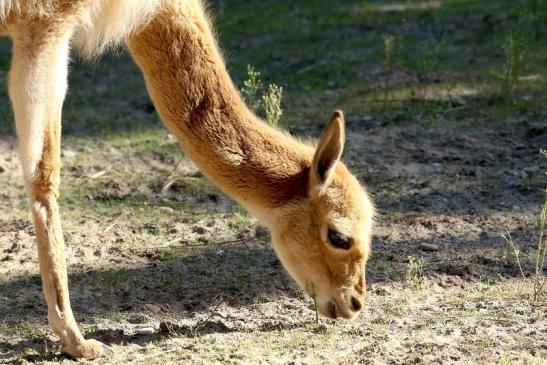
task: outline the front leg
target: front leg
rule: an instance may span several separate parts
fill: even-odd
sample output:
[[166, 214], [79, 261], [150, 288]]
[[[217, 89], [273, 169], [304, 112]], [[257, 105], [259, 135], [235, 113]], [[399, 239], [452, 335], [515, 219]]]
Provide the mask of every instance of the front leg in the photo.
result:
[[13, 57], [9, 80], [9, 92], [14, 111], [25, 180], [35, 224], [43, 291], [47, 302], [49, 323], [62, 342], [62, 351], [74, 357], [95, 358], [103, 353], [103, 344], [94, 340], [85, 340], [79, 330], [71, 310], [67, 280], [67, 271], [62, 230], [57, 201], [60, 176], [60, 168], [61, 110], [66, 90], [69, 47], [71, 28], [68, 24], [34, 24], [16, 26], [10, 30], [13, 37]]

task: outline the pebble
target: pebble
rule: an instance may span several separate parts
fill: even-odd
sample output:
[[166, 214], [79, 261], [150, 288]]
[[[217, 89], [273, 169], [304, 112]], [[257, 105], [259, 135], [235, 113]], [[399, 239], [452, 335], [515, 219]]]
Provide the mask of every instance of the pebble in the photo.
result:
[[174, 209], [170, 207], [166, 206], [162, 206], [158, 208], [161, 211], [168, 213], [174, 213]]
[[176, 330], [180, 329], [180, 326], [173, 322], [168, 322], [164, 321], [159, 323], [159, 331], [163, 333], [167, 333], [176, 331]]
[[76, 157], [76, 153], [74, 151], [67, 149], [62, 149], [61, 153], [63, 157], [68, 158], [72, 158]]
[[128, 322], [132, 324], [143, 324], [149, 321], [150, 321], [150, 319], [147, 315], [141, 314], [135, 314], [127, 319]]
[[155, 314], [159, 313], [161, 311], [161, 307], [157, 305], [150, 303], [146, 304], [144, 306], [145, 309]]
[[435, 244], [427, 243], [422, 243], [421, 245], [420, 243], [420, 247], [423, 251], [434, 252], [435, 252], [439, 250], [439, 246]]
[[207, 231], [205, 227], [201, 226], [194, 226], [192, 229], [194, 233], [201, 234], [205, 234]]
[[373, 233], [374, 237], [374, 238], [384, 240], [388, 239], [391, 235], [391, 231], [389, 229], [382, 227], [376, 227]]
[[172, 330], [172, 324], [168, 322], [160, 322], [159, 328], [160, 332], [165, 333], [171, 332]]
[[148, 336], [154, 334], [155, 330], [154, 329], [150, 327], [146, 327], [138, 330], [138, 334], [141, 335]]

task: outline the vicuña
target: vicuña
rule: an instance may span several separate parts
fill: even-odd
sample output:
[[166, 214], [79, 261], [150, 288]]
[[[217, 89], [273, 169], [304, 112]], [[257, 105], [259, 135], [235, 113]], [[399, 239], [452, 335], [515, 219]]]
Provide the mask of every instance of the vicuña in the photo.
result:
[[211, 181], [245, 207], [271, 231], [273, 246], [284, 267], [303, 289], [312, 288], [319, 311], [329, 318], [354, 318], [365, 306], [365, 265], [369, 255], [374, 208], [366, 191], [340, 160], [345, 142], [343, 113], [335, 110], [316, 146], [307, 145], [263, 122], [248, 109], [230, 78], [214, 37], [208, 17], [201, 0], [0, 0], [0, 33], [13, 39], [13, 56], [9, 78], [9, 93], [14, 113], [24, 177], [34, 220], [43, 290], [47, 302], [49, 323], [62, 342], [62, 351], [74, 357], [96, 358], [108, 348], [96, 340], [84, 339], [76, 323], [70, 305], [63, 237], [57, 200], [60, 175], [61, 112], [67, 86], [67, 69], [70, 51], [74, 49], [86, 57], [96, 57], [103, 49], [124, 41], [144, 76], [149, 94], [163, 122], [176, 137], [182, 149]]

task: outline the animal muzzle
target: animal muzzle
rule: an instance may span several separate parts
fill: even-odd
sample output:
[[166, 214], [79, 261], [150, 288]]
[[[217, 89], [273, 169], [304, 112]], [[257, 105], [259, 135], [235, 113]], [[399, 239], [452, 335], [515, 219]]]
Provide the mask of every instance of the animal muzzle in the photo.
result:
[[353, 319], [363, 310], [365, 306], [364, 299], [364, 295], [360, 296], [355, 293], [350, 294], [346, 293], [332, 298], [327, 302], [323, 309], [322, 314], [329, 318], [334, 319], [342, 318], [345, 319]]

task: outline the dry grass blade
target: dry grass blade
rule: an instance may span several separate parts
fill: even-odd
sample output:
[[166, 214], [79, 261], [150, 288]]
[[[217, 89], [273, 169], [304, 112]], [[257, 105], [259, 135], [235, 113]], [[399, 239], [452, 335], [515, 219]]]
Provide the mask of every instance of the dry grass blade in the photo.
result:
[[534, 291], [533, 300], [537, 302], [539, 298], [544, 289], [545, 284], [547, 281], [547, 277], [544, 276], [543, 272], [543, 268], [545, 264], [545, 259], [547, 248], [547, 240], [544, 240], [545, 234], [545, 226], [547, 219], [547, 188], [545, 191], [546, 195], [540, 219], [539, 236], [537, 247], [536, 258], [536, 262], [534, 284]]
[[209, 322], [220, 306], [224, 303], [224, 299], [221, 293], [217, 298], [218, 301], [214, 308], [210, 311], [209, 315], [203, 320], [198, 321], [191, 331], [192, 333], [196, 334], [199, 329], [205, 326]]
[[310, 284], [306, 285], [306, 293], [312, 298], [314, 306], [315, 313], [315, 317], [316, 323], [319, 323], [319, 318], [317, 306], [316, 297], [314, 289], [313, 283], [308, 283]]
[[[543, 272], [543, 268], [545, 264], [545, 259], [547, 248], [547, 240], [545, 240], [545, 227], [547, 220], [547, 189], [546, 192], [546, 196], [541, 213], [539, 225], [539, 235], [538, 242], [536, 247], [535, 268], [533, 275], [533, 288], [529, 299], [533, 302], [538, 302], [543, 294], [547, 280]], [[502, 236], [511, 248], [520, 272], [521, 277], [526, 280], [525, 274], [521, 264], [520, 256], [520, 252], [513, 240], [508, 230], [506, 230], [506, 235], [502, 233]]]
[[502, 235], [502, 236], [506, 241], [509, 245], [516, 260], [517, 264], [519, 268], [519, 271], [523, 279], [526, 279], [524, 273], [523, 269], [521, 265], [520, 256], [520, 251], [516, 246], [513, 241], [509, 231], [506, 228], [506, 231], [507, 235], [503, 234]]
[[117, 223], [115, 223], [117, 222], [113, 223], [106, 228], [103, 232], [103, 234], [108, 232], [109, 231], [114, 227], [115, 227]]
[[166, 192], [169, 188], [175, 181], [174, 179], [175, 173], [181, 164], [184, 160], [184, 158], [180, 158], [176, 165], [175, 166], [170, 172], [164, 180], [163, 185], [162, 183], [161, 193], [162, 195], [166, 193]]
[[101, 170], [103, 171], [100, 171], [90, 176], [89, 178], [93, 180], [93, 179], [97, 179], [97, 178], [101, 177], [107, 173], [107, 171], [105, 170]]

